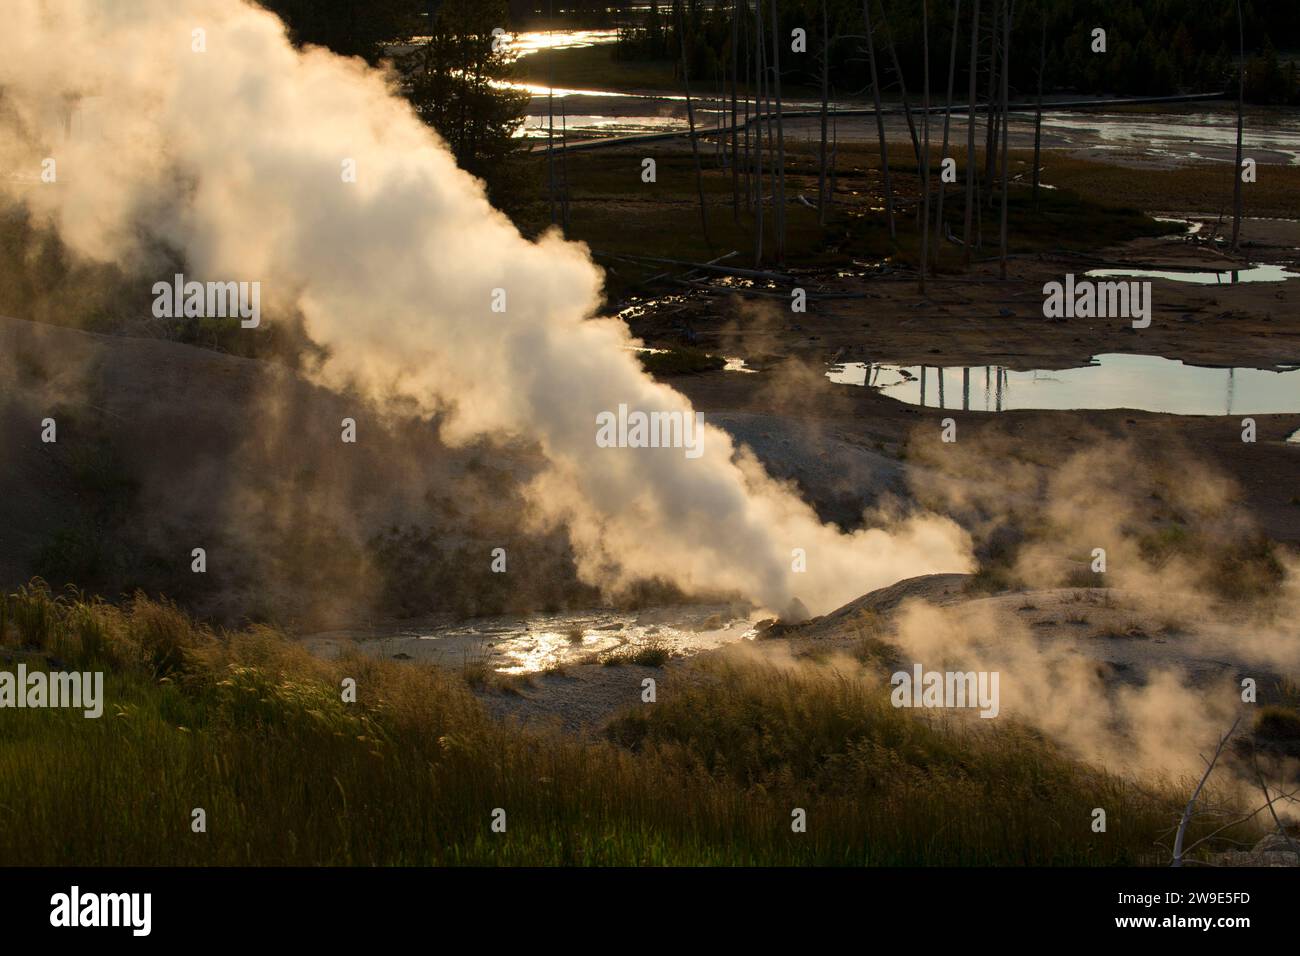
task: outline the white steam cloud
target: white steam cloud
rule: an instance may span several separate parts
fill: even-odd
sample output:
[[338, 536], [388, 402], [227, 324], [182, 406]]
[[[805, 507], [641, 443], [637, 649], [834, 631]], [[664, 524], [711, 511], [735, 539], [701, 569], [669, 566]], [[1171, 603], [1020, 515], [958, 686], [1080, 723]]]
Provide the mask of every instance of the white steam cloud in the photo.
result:
[[[778, 611], [797, 596], [816, 614], [891, 581], [922, 573], [968, 570], [966, 537], [952, 522], [931, 515], [848, 535], [828, 525], [718, 428], [706, 428], [703, 458], [688, 461], [679, 449], [601, 449], [595, 445], [596, 417], [623, 404], [645, 411], [690, 411], [686, 398], [642, 374], [621, 321], [595, 317], [602, 277], [583, 246], [552, 235], [531, 243], [488, 203], [479, 182], [457, 168], [450, 152], [392, 89], [390, 76], [321, 50], [294, 51], [276, 17], [236, 0], [20, 0], [6, 6], [6, 27], [0, 34], [0, 155], [6, 192], [55, 228], [74, 252], [97, 261], [116, 261], [153, 281], [171, 279], [158, 243], [183, 253], [188, 278], [261, 283], [264, 310], [298, 309], [312, 338], [332, 351], [320, 374], [330, 384], [357, 384], [372, 395], [413, 399], [421, 409], [450, 411], [445, 437], [455, 443], [488, 434], [537, 441], [550, 465], [529, 491], [543, 521], [568, 527], [584, 579], [612, 590], [646, 577], [667, 580], [689, 592], [738, 591]], [[59, 118], [73, 100], [81, 102], [82, 134], [64, 138]], [[56, 159], [57, 183], [39, 183], [42, 159]], [[490, 310], [494, 289], [506, 289], [507, 312]], [[792, 572], [792, 550], [806, 551], [807, 573]], [[347, 160], [355, 162], [356, 183], [343, 181]], [[195, 30], [202, 30], [206, 52], [194, 51]]]

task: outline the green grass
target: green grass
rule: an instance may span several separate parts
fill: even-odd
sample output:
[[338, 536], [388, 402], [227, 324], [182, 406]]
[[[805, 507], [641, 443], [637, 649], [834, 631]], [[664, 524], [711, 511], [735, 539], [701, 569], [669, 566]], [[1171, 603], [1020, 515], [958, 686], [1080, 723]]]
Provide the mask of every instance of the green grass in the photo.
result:
[[[587, 741], [491, 721], [456, 670], [359, 657], [322, 662], [267, 627], [220, 633], [195, 623], [170, 604], [138, 596], [120, 607], [54, 595], [37, 583], [0, 602], [0, 658], [37, 667], [54, 651], [72, 668], [106, 669], [104, 717], [90, 721], [74, 710], [0, 710], [0, 859], [11, 865], [617, 864], [1116, 864], [1154, 862], [1153, 844], [1179, 816], [1182, 790], [1139, 785], [1071, 760], [1039, 736], [1012, 723], [923, 719], [888, 706], [886, 690], [856, 675], [813, 666], [781, 667], [723, 657], [697, 667], [697, 679], [617, 718], [605, 740]], [[1091, 810], [1107, 808], [1108, 833], [1091, 833]], [[507, 810], [507, 832], [492, 833], [490, 816], [497, 807]], [[190, 831], [193, 809], [206, 810], [207, 833]], [[342, 702], [343, 678], [356, 679], [357, 703]], [[807, 812], [807, 833], [790, 831], [795, 807]]]
[[658, 352], [639, 352], [638, 356], [645, 370], [657, 377], [697, 373], [722, 369], [726, 364], [723, 358], [694, 349], [678, 347]]
[[1272, 738], [1300, 741], [1300, 714], [1293, 709], [1277, 705], [1269, 705], [1261, 708], [1255, 720], [1254, 731], [1257, 735]]
[[[1138, 176], [1131, 168], [1072, 157], [1056, 150], [1044, 155], [1044, 180], [1059, 187], [1115, 204], [1158, 210], [1175, 210], [1205, 213], [1224, 213], [1226, 227], [1230, 232], [1233, 185], [1231, 164], [1199, 163], [1165, 169], [1145, 167]], [[1268, 165], [1257, 183], [1251, 184], [1244, 197], [1246, 216], [1293, 218], [1300, 216], [1300, 168], [1283, 165]]]
[[648, 667], [661, 667], [673, 657], [672, 650], [661, 642], [653, 640], [645, 644], [623, 647], [608, 652], [598, 657], [600, 663], [605, 666], [612, 667], [627, 665], [634, 665]]
[[1180, 557], [1208, 556], [1197, 570], [1200, 585], [1214, 595], [1225, 600], [1249, 600], [1266, 596], [1275, 591], [1284, 578], [1284, 569], [1278, 556], [1276, 545], [1260, 534], [1239, 535], [1235, 540], [1224, 542], [1210, 532], [1196, 532], [1181, 524], [1166, 524], [1141, 535], [1139, 542], [1142, 558], [1157, 567]]

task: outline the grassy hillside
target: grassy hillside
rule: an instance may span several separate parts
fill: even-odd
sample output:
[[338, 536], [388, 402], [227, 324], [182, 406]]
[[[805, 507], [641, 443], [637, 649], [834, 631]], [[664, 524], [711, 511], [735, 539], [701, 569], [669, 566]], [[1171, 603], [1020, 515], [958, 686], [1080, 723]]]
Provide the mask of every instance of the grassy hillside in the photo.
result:
[[[7, 597], [0, 607], [0, 656], [11, 671], [20, 660], [35, 668], [106, 670], [104, 717], [94, 721], [73, 710], [0, 710], [0, 857], [13, 864], [505, 864], [1130, 864], [1155, 861], [1155, 844], [1177, 818], [1184, 798], [1178, 790], [1138, 786], [1066, 758], [1040, 737], [1010, 722], [924, 720], [889, 706], [886, 688], [867, 683], [855, 668], [777, 667], [721, 656], [702, 663], [694, 689], [638, 707], [615, 721], [605, 739], [586, 741], [490, 721], [458, 672], [358, 657], [323, 663], [268, 628], [218, 634], [196, 624], [168, 603], [138, 597], [119, 608], [50, 593], [38, 583]], [[1091, 812], [1098, 805], [1108, 810], [1108, 832], [1091, 832]], [[806, 810], [807, 833], [791, 832], [792, 811]], [[348, 676], [356, 680], [356, 703], [344, 703], [341, 687]], [[206, 810], [206, 833], [191, 832], [193, 809]], [[490, 828], [496, 808], [506, 810], [506, 833]]]

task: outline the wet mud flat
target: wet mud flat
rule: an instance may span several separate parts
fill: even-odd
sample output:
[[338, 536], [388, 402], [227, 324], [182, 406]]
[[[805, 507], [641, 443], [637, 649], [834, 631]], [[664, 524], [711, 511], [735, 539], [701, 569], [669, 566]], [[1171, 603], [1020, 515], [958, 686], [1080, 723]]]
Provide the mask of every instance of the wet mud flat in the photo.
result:
[[384, 624], [366, 629], [344, 629], [303, 636], [300, 643], [309, 651], [328, 660], [353, 651], [376, 657], [434, 665], [462, 673], [490, 712], [501, 719], [556, 724], [571, 733], [596, 732], [616, 712], [669, 689], [676, 682], [696, 679], [688, 664], [693, 658], [734, 644], [752, 644], [773, 622], [746, 603], [662, 606], [631, 610], [608, 608], [574, 612], [502, 616], [457, 621], [445, 618]]
[[636, 664], [638, 660], [660, 661], [755, 637], [761, 618], [748, 603], [697, 604], [634, 609], [598, 608], [582, 611], [493, 616], [459, 620], [444, 617], [409, 621], [366, 629], [344, 629], [314, 634], [303, 639], [305, 646], [322, 657], [335, 657], [354, 646], [368, 654], [503, 675], [534, 676], [586, 664], [612, 667]]
[[[1045, 254], [1009, 258], [1007, 281], [999, 280], [997, 259], [977, 259], [970, 275], [940, 273], [929, 280], [926, 297], [919, 295], [915, 274], [896, 270], [873, 274], [826, 273], [798, 275], [808, 294], [808, 311], [801, 314], [791, 312], [788, 289], [772, 287], [762, 296], [677, 296], [661, 311], [644, 304], [626, 315], [630, 328], [649, 345], [681, 346], [685, 328], [694, 347], [744, 359], [750, 368], [763, 368], [792, 357], [815, 364], [858, 361], [918, 365], [996, 365], [1019, 370], [1072, 368], [1088, 364], [1092, 356], [1107, 353], [1151, 354], [1202, 366], [1271, 368], [1300, 363], [1300, 324], [1295, 318], [1300, 300], [1300, 280], [1210, 283], [1151, 276], [1151, 325], [1138, 330], [1127, 317], [1049, 318], [1044, 315], [1045, 286], [1071, 275], [1082, 280], [1090, 271], [1148, 265], [1191, 274], [1230, 272], [1233, 263], [1222, 254], [1172, 236], [1137, 240], [1087, 254]], [[1274, 220], [1247, 220], [1242, 235], [1253, 259], [1290, 273], [1300, 272], [1300, 224]]]
[[[1285, 682], [1273, 659], [1246, 645], [1225, 657], [1223, 640], [1249, 623], [1241, 613], [1226, 610], [1222, 616], [1200, 620], [1179, 616], [1160, 602], [1124, 589], [1074, 588], [1017, 589], [990, 595], [971, 590], [969, 574], [938, 574], [908, 579], [870, 593], [826, 615], [794, 625], [765, 621], [730, 640], [679, 644], [672, 656], [658, 663], [610, 666], [588, 660], [521, 673], [497, 675], [474, 683], [476, 694], [492, 716], [508, 722], [555, 727], [577, 736], [597, 736], [619, 714], [654, 702], [659, 696], [714, 680], [709, 664], [720, 657], [786, 668], [808, 662], [864, 673], [876, 673], [884, 687], [892, 671], [913, 666], [890, 640], [911, 605], [920, 603], [981, 622], [989, 635], [1029, 634], [1028, 645], [1056, 659], [1076, 658], [1089, 663], [1108, 692], [1142, 686], [1156, 674], [1177, 671], [1191, 687], [1206, 689], [1247, 675], [1259, 680], [1263, 704], [1272, 701]], [[656, 609], [660, 618], [688, 627], [698, 610], [687, 606]], [[363, 653], [387, 654], [401, 635], [358, 640]], [[457, 629], [431, 627], [423, 635], [431, 647], [443, 636], [453, 645]], [[518, 620], [515, 629], [527, 629], [528, 621]], [[309, 643], [320, 654], [323, 645]]]

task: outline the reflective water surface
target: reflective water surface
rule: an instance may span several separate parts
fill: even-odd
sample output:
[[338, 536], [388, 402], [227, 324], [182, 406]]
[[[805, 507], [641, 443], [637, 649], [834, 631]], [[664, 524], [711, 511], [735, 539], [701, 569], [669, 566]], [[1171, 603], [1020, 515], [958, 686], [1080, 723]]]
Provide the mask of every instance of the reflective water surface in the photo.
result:
[[1300, 369], [1292, 368], [1276, 371], [1248, 368], [1215, 368], [1195, 366], [1156, 356], [1111, 353], [1096, 356], [1088, 366], [1062, 370], [1013, 371], [999, 366], [961, 367], [908, 366], [880, 363], [847, 363], [831, 366], [826, 375], [834, 383], [875, 387], [883, 394], [912, 405], [982, 411], [1021, 409], [1073, 410], [1123, 408], [1186, 415], [1258, 414], [1300, 412]]
[[1273, 282], [1300, 277], [1300, 272], [1292, 272], [1279, 265], [1263, 264], [1244, 269], [1224, 271], [1168, 271], [1133, 269], [1098, 269], [1088, 271], [1085, 276], [1099, 278], [1113, 277], [1156, 278], [1196, 284], [1230, 284], [1254, 282]]
[[426, 661], [449, 667], [480, 665], [501, 673], [522, 674], [582, 663], [600, 663], [604, 657], [656, 646], [678, 657], [756, 636], [759, 616], [746, 608], [726, 604], [655, 607], [632, 611], [603, 609], [522, 616], [506, 615], [443, 623], [432, 623], [372, 632], [341, 631], [316, 634], [302, 639], [306, 647], [318, 656], [335, 657], [352, 648], [374, 656]]

